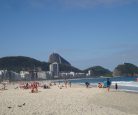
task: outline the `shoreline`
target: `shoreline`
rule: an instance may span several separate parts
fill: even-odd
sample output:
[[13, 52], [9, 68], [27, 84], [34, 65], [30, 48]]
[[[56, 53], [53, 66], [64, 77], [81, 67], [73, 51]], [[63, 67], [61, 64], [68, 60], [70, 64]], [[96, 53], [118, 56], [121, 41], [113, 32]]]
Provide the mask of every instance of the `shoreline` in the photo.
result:
[[[119, 89], [118, 87], [118, 91], [123, 92], [138, 93], [138, 86], [138, 82], [134, 82], [137, 83], [137, 84], [136, 88], [135, 86], [120, 85], [121, 81], [120, 81], [118, 85]], [[38, 82], [42, 84], [47, 84], [54, 83], [59, 84], [59, 80], [44, 80], [40, 81], [23, 81], [11, 82], [7, 83], [12, 85], [15, 84], [22, 84], [22, 83], [26, 84], [27, 83]], [[85, 82], [81, 83], [77, 82], [72, 82], [71, 84], [83, 86], [85, 87]], [[95, 87], [96, 88], [98, 84], [99, 83], [90, 83], [91, 88], [92, 87]], [[116, 89], [114, 87], [116, 86], [114, 86], [116, 82], [113, 81], [111, 87], [111, 89]], [[63, 84], [64, 82], [64, 80], [61, 81], [60, 79], [60, 84]], [[71, 81], [69, 80], [67, 79], [67, 81]], [[75, 79], [73, 80], [77, 80], [79, 79]], [[124, 80], [122, 83], [124, 84]], [[130, 82], [127, 82], [125, 83], [129, 83]], [[130, 81], [131, 84], [132, 81]]]

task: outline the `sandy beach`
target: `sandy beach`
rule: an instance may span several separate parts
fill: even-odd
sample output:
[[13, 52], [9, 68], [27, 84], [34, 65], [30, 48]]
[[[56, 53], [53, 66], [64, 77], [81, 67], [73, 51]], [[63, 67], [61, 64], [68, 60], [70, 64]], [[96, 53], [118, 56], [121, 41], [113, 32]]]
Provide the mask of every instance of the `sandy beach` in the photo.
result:
[[1, 89], [0, 92], [0, 115], [138, 115], [138, 94], [135, 93], [121, 92], [113, 90], [113, 89], [109, 91], [108, 93], [106, 89], [90, 88], [86, 88], [83, 86], [73, 84], [71, 88], [70, 87], [66, 88], [64, 87], [60, 90], [57, 85], [53, 86], [49, 89], [45, 89], [41, 88], [37, 89], [40, 91], [37, 93], [31, 93], [31, 89], [22, 89], [18, 88], [16, 89], [14, 88], [18, 86], [17, 84], [13, 85], [8, 85], [7, 90], [2, 91]]

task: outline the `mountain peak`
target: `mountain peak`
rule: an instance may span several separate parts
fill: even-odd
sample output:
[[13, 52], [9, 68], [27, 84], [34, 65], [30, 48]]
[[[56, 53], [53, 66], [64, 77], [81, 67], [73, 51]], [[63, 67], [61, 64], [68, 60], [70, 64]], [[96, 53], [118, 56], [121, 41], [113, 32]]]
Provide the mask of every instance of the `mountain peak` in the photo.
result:
[[50, 63], [58, 62], [56, 63], [61, 64], [71, 66], [71, 64], [57, 53], [52, 53], [49, 57], [48, 63], [49, 62]]

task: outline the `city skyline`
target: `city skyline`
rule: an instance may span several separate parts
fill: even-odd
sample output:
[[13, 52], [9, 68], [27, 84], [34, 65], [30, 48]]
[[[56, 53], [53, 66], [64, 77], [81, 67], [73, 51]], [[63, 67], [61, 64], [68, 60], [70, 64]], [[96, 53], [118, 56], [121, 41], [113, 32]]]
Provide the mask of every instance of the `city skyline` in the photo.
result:
[[19, 0], [1, 0], [0, 3], [0, 39], [1, 43], [0, 47], [1, 51], [0, 53], [0, 57], [11, 56], [26, 56], [34, 58], [43, 61], [47, 61], [50, 54], [54, 52], [58, 53], [67, 60], [74, 66], [81, 69], [84, 69], [92, 66], [99, 65], [103, 66], [111, 70], [115, 68], [119, 64], [126, 62], [132, 63], [138, 66], [138, 53], [137, 49], [138, 43], [138, 4], [137, 0], [86, 0], [50, 0]]

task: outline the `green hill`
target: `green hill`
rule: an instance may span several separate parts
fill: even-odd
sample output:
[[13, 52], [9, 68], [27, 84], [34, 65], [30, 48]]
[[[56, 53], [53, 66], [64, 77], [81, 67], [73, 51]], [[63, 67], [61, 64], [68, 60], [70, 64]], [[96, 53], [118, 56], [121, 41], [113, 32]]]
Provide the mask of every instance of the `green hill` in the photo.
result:
[[9, 57], [6, 57], [0, 58], [0, 69], [4, 69], [11, 70], [18, 72], [22, 70], [31, 70], [35, 68], [39, 67], [43, 70], [47, 70], [49, 69], [49, 65], [48, 63], [39, 61], [35, 59], [29, 57], [19, 56], [13, 56]]
[[134, 75], [138, 74], [138, 67], [136, 65], [129, 63], [123, 63], [125, 64], [121, 64], [117, 66], [114, 70], [113, 75], [116, 76], [136, 76]]
[[[0, 70], [6, 69], [7, 70], [11, 70], [17, 72], [21, 71], [22, 70], [26, 70], [30, 71], [28, 70], [34, 70], [32, 69], [36, 68], [34, 69], [41, 68], [41, 70], [45, 71], [49, 71], [49, 64], [51, 63], [43, 62], [42, 62], [38, 60], [28, 57], [20, 56], [9, 56], [11, 57], [6, 57], [0, 58]], [[64, 71], [66, 72], [70, 71], [79, 72], [80, 70], [72, 66], [61, 64], [59, 64], [59, 67], [60, 71]]]

